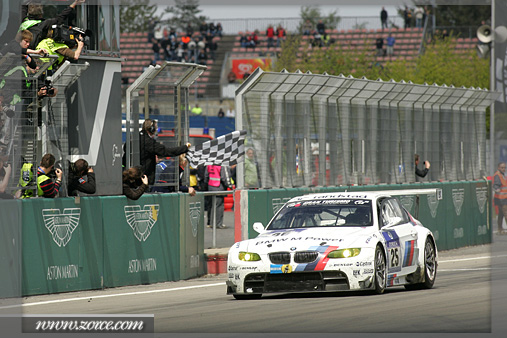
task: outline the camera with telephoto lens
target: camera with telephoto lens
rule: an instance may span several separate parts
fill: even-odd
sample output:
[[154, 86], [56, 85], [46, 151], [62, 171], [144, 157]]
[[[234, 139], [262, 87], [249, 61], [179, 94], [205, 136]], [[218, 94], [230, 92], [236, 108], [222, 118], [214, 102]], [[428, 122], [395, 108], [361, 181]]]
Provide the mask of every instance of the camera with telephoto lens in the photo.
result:
[[84, 42], [86, 37], [91, 35], [90, 31], [79, 27], [62, 25], [52, 25], [53, 33], [53, 40], [59, 43], [63, 43], [67, 45], [71, 48], [76, 44], [76, 39]]

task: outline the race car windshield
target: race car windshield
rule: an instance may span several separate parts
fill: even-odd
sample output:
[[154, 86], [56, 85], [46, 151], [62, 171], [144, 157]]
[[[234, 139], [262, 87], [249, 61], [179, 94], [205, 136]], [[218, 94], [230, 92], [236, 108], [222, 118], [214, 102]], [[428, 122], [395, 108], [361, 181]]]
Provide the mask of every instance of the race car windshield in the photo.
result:
[[268, 230], [319, 227], [363, 227], [372, 225], [371, 201], [367, 200], [313, 200], [287, 204], [276, 216], [267, 227]]

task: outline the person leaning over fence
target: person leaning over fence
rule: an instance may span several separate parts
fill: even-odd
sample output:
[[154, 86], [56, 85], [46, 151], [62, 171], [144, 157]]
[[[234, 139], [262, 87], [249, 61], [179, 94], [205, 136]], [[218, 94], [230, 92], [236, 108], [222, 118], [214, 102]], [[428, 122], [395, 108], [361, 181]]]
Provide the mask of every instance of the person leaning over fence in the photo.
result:
[[70, 163], [69, 167], [68, 182], [67, 188], [68, 192], [68, 196], [78, 196], [78, 191], [83, 193], [90, 194], [94, 194], [96, 191], [96, 187], [95, 174], [93, 168], [89, 166], [87, 161], [83, 159], [77, 159], [74, 163]]
[[[59, 196], [59, 191], [61, 184], [63, 172], [60, 168], [54, 169], [55, 163], [55, 156], [49, 153], [44, 155], [37, 170], [37, 185], [38, 191], [37, 195], [40, 197], [50, 198], [54, 198]], [[56, 179], [53, 183], [53, 179], [49, 176], [53, 170], [56, 175]]]
[[122, 177], [123, 185], [122, 183], [123, 194], [128, 198], [134, 200], [138, 200], [145, 192], [149, 190], [148, 182], [148, 178], [143, 172], [141, 167], [136, 166], [122, 172]]
[[155, 176], [157, 161], [155, 156], [164, 157], [173, 157], [187, 152], [191, 144], [189, 143], [179, 146], [170, 148], [155, 140], [155, 136], [157, 135], [157, 122], [154, 120], [146, 119], [143, 124], [140, 134], [140, 163], [144, 173], [145, 173], [148, 178], [148, 184], [153, 185], [155, 181]]
[[493, 180], [494, 201], [496, 206], [498, 207], [498, 220], [497, 218], [498, 232], [499, 234], [503, 234], [507, 233], [503, 228], [503, 221], [507, 222], [507, 179], [505, 175], [506, 166], [506, 162], [500, 162], [494, 175]]
[[414, 155], [415, 165], [415, 174], [420, 177], [425, 177], [429, 171], [430, 167], [430, 162], [428, 161], [424, 161], [424, 166], [426, 167], [422, 170], [419, 169], [418, 166], [420, 160], [420, 156], [417, 154]]

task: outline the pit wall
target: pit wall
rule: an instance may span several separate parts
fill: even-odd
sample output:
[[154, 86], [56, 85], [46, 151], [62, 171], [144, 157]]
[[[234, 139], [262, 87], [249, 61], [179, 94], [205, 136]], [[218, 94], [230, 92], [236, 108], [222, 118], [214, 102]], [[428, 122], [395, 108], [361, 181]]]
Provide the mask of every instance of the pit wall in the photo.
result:
[[[235, 210], [242, 210], [241, 215], [240, 226], [236, 225], [236, 230], [242, 229], [242, 231], [236, 231], [236, 242], [242, 239], [255, 238], [258, 234], [252, 228], [253, 222], [262, 222], [264, 226], [281, 206], [291, 198], [303, 194], [325, 192], [351, 192], [408, 189], [427, 189], [434, 188], [438, 189], [438, 196], [423, 195], [419, 197], [419, 208], [417, 208], [417, 196], [399, 196], [400, 200], [407, 210], [425, 226], [433, 232], [439, 250], [446, 250], [469, 246], [491, 243], [492, 239], [492, 231], [491, 184], [488, 180], [477, 181], [384, 185], [335, 187], [331, 188], [302, 188], [236, 191]], [[255, 213], [242, 212], [244, 210], [255, 210]]]
[[[91, 197], [46, 199], [40, 198], [2, 202], [2, 212], [0, 216], [0, 226], [5, 237], [1, 240], [0, 246], [4, 255], [0, 263], [9, 273], [1, 277], [2, 297], [22, 296], [104, 288], [180, 280], [202, 275], [206, 273], [204, 254], [204, 195], [191, 197], [187, 194], [146, 194], [136, 201], [129, 200], [123, 196]], [[12, 226], [20, 223], [22, 227]], [[21, 271], [15, 268], [21, 265]]]

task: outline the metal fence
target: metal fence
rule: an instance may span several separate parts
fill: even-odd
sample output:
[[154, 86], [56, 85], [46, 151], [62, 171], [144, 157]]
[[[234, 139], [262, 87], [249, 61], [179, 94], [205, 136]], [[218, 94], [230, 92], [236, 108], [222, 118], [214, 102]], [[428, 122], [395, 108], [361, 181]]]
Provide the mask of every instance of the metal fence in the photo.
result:
[[[248, 130], [246, 145], [254, 150], [260, 179], [259, 187], [265, 188], [407, 183], [416, 181], [414, 161], [414, 153], [421, 155], [421, 169], [423, 160], [429, 160], [432, 166], [424, 181], [450, 181], [479, 179], [486, 175], [486, 140], [485, 109], [498, 94], [486, 90], [470, 88], [461, 88], [433, 85], [416, 85], [411, 83], [375, 81], [342, 76], [317, 75], [309, 73], [267, 72], [257, 69], [237, 91], [236, 102], [237, 115], [236, 128]], [[244, 169], [241, 164], [238, 168], [238, 187], [244, 187]]]
[[[165, 62], [162, 65], [149, 66], [126, 91], [126, 168], [140, 165], [140, 150], [139, 132], [144, 121], [140, 119], [140, 115], [158, 121], [159, 136], [164, 135], [164, 145], [168, 147], [174, 147], [188, 142], [190, 101], [196, 79], [205, 71], [206, 66], [189, 63]], [[155, 187], [161, 191], [178, 191], [179, 166], [176, 159], [161, 159], [168, 168], [163, 172], [157, 168]]]

